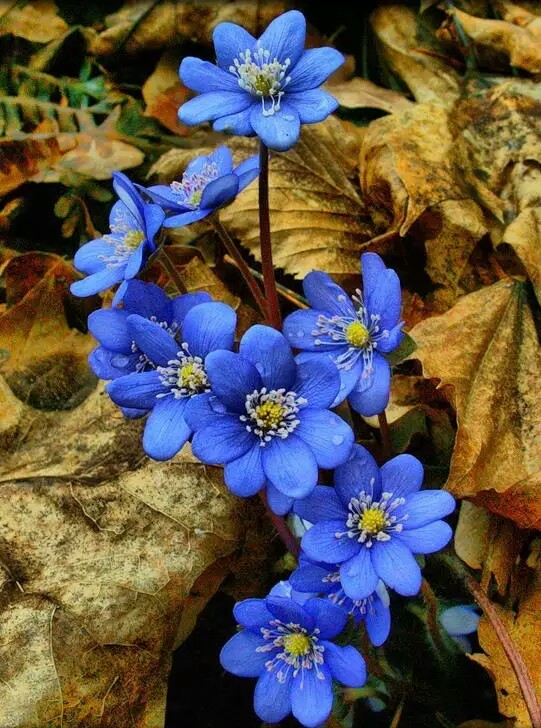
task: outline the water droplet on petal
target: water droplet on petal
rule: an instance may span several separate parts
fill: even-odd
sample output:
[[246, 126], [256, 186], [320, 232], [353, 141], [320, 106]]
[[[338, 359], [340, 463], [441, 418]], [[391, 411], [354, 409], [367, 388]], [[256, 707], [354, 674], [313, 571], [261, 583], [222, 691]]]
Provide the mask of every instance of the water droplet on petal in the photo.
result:
[[287, 114], [282, 117], [285, 121], [286, 121], [290, 122], [295, 121], [295, 116], [294, 116], [290, 114]]
[[298, 331], [297, 329], [296, 335], [298, 338], [302, 338], [304, 335], [304, 331], [299, 329]]

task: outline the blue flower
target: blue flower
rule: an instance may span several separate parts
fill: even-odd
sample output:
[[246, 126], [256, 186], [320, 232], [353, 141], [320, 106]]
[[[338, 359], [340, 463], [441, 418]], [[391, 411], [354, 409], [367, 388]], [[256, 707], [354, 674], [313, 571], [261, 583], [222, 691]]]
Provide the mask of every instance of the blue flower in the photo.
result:
[[261, 720], [271, 723], [279, 722], [291, 712], [301, 724], [310, 728], [318, 726], [326, 720], [330, 713], [333, 701], [333, 679], [351, 687], [361, 687], [366, 679], [366, 667], [363, 658], [353, 646], [340, 647], [331, 641], [343, 630], [347, 616], [345, 612], [325, 599], [311, 598], [302, 605], [293, 599], [277, 596], [269, 596], [265, 599], [248, 599], [235, 604], [234, 615], [244, 629], [233, 636], [224, 646], [220, 655], [220, 662], [225, 669], [238, 676], [258, 678], [254, 695], [255, 712]]
[[140, 188], [165, 210], [173, 214], [164, 221], [163, 226], [167, 228], [181, 227], [203, 219], [221, 206], [229, 202], [259, 175], [259, 163], [257, 155], [246, 160], [234, 169], [231, 151], [223, 145], [210, 155], [197, 157], [187, 167], [180, 182], [175, 181], [168, 185], [157, 185], [146, 188]]
[[340, 564], [340, 580], [345, 593], [353, 600], [363, 600], [373, 593], [381, 579], [385, 585], [405, 596], [413, 596], [419, 591], [421, 584], [421, 571], [413, 555], [431, 553], [442, 549], [452, 537], [452, 531], [448, 524], [440, 519], [452, 512], [455, 506], [454, 500], [448, 492], [440, 490], [420, 490], [423, 478], [422, 464], [412, 455], [402, 454], [392, 459], [379, 468], [370, 453], [359, 445], [355, 445], [351, 459], [336, 469], [334, 476], [334, 489], [323, 486], [317, 486], [311, 496], [294, 504], [295, 513], [315, 524], [303, 535], [301, 547], [310, 560]]
[[151, 321], [141, 315], [131, 314], [126, 319], [128, 334], [140, 351], [155, 365], [155, 369], [127, 374], [112, 381], [106, 388], [113, 402], [123, 407], [147, 410], [152, 410], [146, 422], [143, 440], [143, 446], [146, 453], [156, 460], [167, 460], [174, 456], [190, 437], [192, 431], [185, 418], [185, 410], [190, 401], [196, 409], [214, 412], [206, 366], [209, 354], [215, 350], [232, 349], [237, 316], [231, 307], [219, 302], [208, 302], [193, 306], [185, 315], [182, 322], [181, 335], [176, 337], [157, 322]]
[[335, 405], [347, 397], [351, 406], [362, 415], [369, 416], [381, 413], [388, 404], [391, 377], [389, 363], [383, 354], [393, 351], [401, 343], [403, 323], [399, 322], [401, 307], [401, 293], [399, 280], [395, 272], [387, 267], [376, 253], [366, 253], [361, 256], [364, 293], [359, 290], [351, 299], [325, 272], [315, 271], [304, 277], [303, 289], [312, 309], [294, 312], [284, 321], [284, 333], [293, 347], [304, 351], [304, 358], [331, 357], [340, 372], [341, 386]]
[[314, 595], [325, 594], [331, 602], [345, 610], [353, 619], [356, 625], [365, 622], [368, 635], [372, 643], [376, 646], [382, 645], [388, 637], [391, 625], [390, 604], [389, 596], [383, 582], [379, 581], [374, 592], [366, 598], [359, 600], [353, 600], [345, 594], [340, 581], [340, 565], [331, 565], [320, 562], [314, 563], [301, 554], [298, 567], [291, 575], [289, 581], [293, 589], [297, 592], [307, 592]]
[[[155, 237], [161, 227], [165, 214], [159, 205], [144, 203], [132, 182], [123, 173], [113, 173], [113, 186], [119, 199], [112, 207], [109, 219], [111, 232], [101, 238], [88, 242], [79, 249], [74, 258], [74, 266], [82, 272], [89, 274], [86, 278], [72, 283], [70, 289], [73, 294], [80, 297], [93, 295], [119, 283], [134, 278], [141, 269], [150, 254], [156, 251]], [[125, 288], [122, 284], [113, 301], [114, 305], [121, 300]]]
[[223, 408], [223, 413], [199, 408], [196, 403], [190, 403], [186, 410], [186, 418], [195, 432], [192, 444], [193, 453], [203, 462], [209, 464], [225, 464], [225, 482], [231, 491], [243, 497], [251, 496], [264, 487], [267, 480], [284, 495], [290, 498], [306, 497], [317, 484], [318, 467], [333, 468], [347, 460], [353, 443], [353, 433], [348, 424], [328, 409], [339, 388], [338, 372], [330, 360], [299, 364], [295, 359], [287, 342], [281, 333], [267, 326], [255, 325], [246, 332], [241, 340], [238, 354], [227, 351], [217, 351], [207, 356], [206, 369], [212, 391]]
[[467, 636], [477, 631], [480, 618], [480, 615], [476, 612], [477, 606], [459, 605], [443, 610], [439, 617], [441, 624], [449, 635], [462, 651], [468, 653], [472, 653], [472, 645]]
[[342, 54], [330, 47], [305, 50], [306, 21], [302, 13], [294, 10], [277, 17], [258, 40], [240, 26], [227, 22], [217, 25], [213, 35], [217, 65], [192, 57], [184, 58], [179, 69], [180, 77], [184, 84], [201, 95], [189, 101], [179, 109], [179, 118], [184, 124], [195, 125], [208, 121], [214, 121], [213, 129], [244, 136], [258, 135], [262, 142], [271, 149], [283, 151], [292, 147], [299, 138], [301, 123], [315, 123], [323, 120], [338, 107], [337, 100], [319, 87], [344, 61]]

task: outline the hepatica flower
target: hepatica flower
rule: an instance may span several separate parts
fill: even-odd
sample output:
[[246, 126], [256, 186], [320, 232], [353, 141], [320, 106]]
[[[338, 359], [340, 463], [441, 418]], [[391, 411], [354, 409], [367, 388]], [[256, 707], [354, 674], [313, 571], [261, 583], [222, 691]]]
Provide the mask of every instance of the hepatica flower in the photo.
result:
[[189, 101], [179, 109], [179, 118], [184, 124], [195, 125], [208, 121], [214, 121], [214, 129], [244, 136], [256, 135], [271, 149], [283, 151], [292, 147], [299, 138], [301, 123], [315, 123], [323, 120], [339, 106], [335, 98], [318, 87], [345, 61], [342, 54], [330, 47], [304, 50], [306, 23], [302, 13], [292, 10], [273, 20], [258, 41], [241, 26], [227, 22], [217, 25], [213, 35], [217, 65], [190, 56], [182, 60], [179, 73], [184, 84], [201, 95]]
[[[88, 274], [86, 278], [72, 283], [70, 289], [73, 294], [80, 297], [90, 296], [122, 282], [134, 278], [141, 269], [149, 255], [156, 251], [155, 237], [161, 227], [165, 214], [159, 205], [146, 203], [142, 199], [131, 181], [123, 173], [113, 173], [113, 186], [119, 199], [112, 207], [110, 215], [110, 233], [83, 245], [77, 252], [74, 258], [74, 266], [82, 272]], [[114, 303], [120, 301], [125, 287], [121, 286], [114, 299]]]
[[348, 459], [353, 441], [353, 433], [348, 424], [328, 409], [338, 390], [339, 379], [336, 367], [328, 360], [298, 364], [282, 334], [267, 326], [255, 325], [242, 336], [238, 354], [227, 351], [216, 351], [207, 357], [205, 366], [210, 385], [223, 411], [219, 413], [191, 402], [186, 409], [186, 419], [195, 432], [192, 443], [193, 452], [202, 462], [210, 464], [225, 464], [224, 474], [227, 487], [236, 494], [245, 497], [255, 494], [264, 486], [267, 480], [287, 497], [302, 498], [309, 494], [317, 483], [318, 467], [332, 468]]
[[439, 617], [441, 624], [454, 642], [459, 646], [461, 650], [467, 653], [472, 653], [472, 646], [468, 636], [476, 632], [479, 624], [480, 616], [476, 611], [477, 607], [474, 605], [459, 605], [443, 610]]
[[352, 617], [356, 625], [364, 621], [366, 626], [368, 635], [372, 643], [376, 646], [382, 645], [389, 635], [391, 622], [389, 595], [383, 582], [379, 581], [374, 592], [366, 598], [359, 600], [352, 600], [343, 590], [340, 579], [340, 565], [331, 565], [320, 562], [311, 562], [305, 555], [301, 554], [298, 568], [291, 575], [289, 581], [293, 589], [297, 592], [306, 592], [316, 595], [325, 595], [334, 604], [341, 608]]
[[210, 385], [206, 369], [206, 357], [216, 349], [230, 349], [233, 345], [236, 322], [236, 315], [232, 308], [220, 302], [208, 302], [193, 306], [184, 317], [179, 338], [159, 324], [140, 315], [130, 314], [126, 320], [129, 336], [139, 350], [155, 365], [155, 369], [128, 374], [115, 380], [108, 385], [107, 390], [112, 400], [120, 406], [152, 411], [147, 419], [143, 440], [143, 446], [146, 453], [156, 460], [166, 460], [174, 456], [190, 437], [192, 431], [184, 416], [187, 404], [191, 401], [201, 408], [210, 407]]
[[387, 268], [379, 256], [373, 253], [366, 253], [361, 256], [363, 287], [351, 298], [325, 272], [315, 271], [306, 276], [303, 283], [304, 292], [311, 306], [309, 310], [296, 311], [287, 317], [284, 323], [284, 332], [291, 345], [306, 352], [304, 358], [329, 357], [335, 362], [340, 374], [341, 388], [335, 404], [342, 401], [347, 397], [352, 407], [362, 415], [369, 416], [381, 413], [388, 403], [391, 377], [389, 364], [384, 355], [396, 349], [403, 338], [402, 329], [403, 323], [399, 322], [401, 307], [401, 293], [399, 279], [395, 272]]
[[279, 722], [291, 712], [303, 726], [313, 727], [321, 725], [330, 714], [333, 700], [333, 679], [351, 687], [360, 687], [366, 681], [366, 668], [363, 658], [353, 646], [340, 647], [331, 641], [343, 630], [347, 616], [345, 612], [325, 599], [311, 598], [302, 605], [292, 599], [269, 595], [266, 599], [248, 599], [236, 604], [233, 615], [244, 628], [230, 639], [221, 651], [220, 660], [223, 667], [237, 676], [258, 678], [254, 695], [254, 709], [260, 719], [270, 723]]
[[452, 532], [448, 524], [440, 519], [453, 511], [455, 503], [451, 495], [443, 490], [420, 490], [423, 478], [423, 467], [415, 457], [405, 454], [397, 456], [379, 468], [370, 453], [359, 445], [354, 445], [352, 459], [336, 469], [334, 476], [335, 489], [319, 485], [307, 499], [296, 502], [294, 507], [299, 516], [315, 524], [303, 536], [301, 546], [308, 558], [314, 561], [340, 564], [340, 581], [347, 596], [354, 600], [365, 599], [376, 590], [379, 580], [404, 596], [413, 596], [419, 591], [421, 584], [421, 571], [413, 555], [431, 553], [442, 549], [450, 540]]
[[236, 195], [258, 176], [259, 170], [258, 156], [252, 156], [234, 169], [232, 154], [227, 147], [222, 146], [210, 155], [197, 157], [186, 168], [181, 181], [175, 181], [168, 185], [156, 185], [145, 189], [146, 193], [171, 215], [165, 220], [163, 226], [168, 228], [184, 226], [203, 219], [221, 206], [234, 199]]

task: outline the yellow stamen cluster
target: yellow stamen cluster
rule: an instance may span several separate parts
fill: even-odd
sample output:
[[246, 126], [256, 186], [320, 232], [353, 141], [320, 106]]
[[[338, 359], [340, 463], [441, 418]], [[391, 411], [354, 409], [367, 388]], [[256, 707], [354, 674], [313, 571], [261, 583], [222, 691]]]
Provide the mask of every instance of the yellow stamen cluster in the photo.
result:
[[345, 331], [345, 336], [348, 343], [356, 347], [361, 348], [369, 342], [370, 338], [369, 332], [365, 325], [358, 321], [355, 321], [348, 325]]
[[283, 644], [285, 651], [290, 655], [294, 657], [302, 656], [308, 653], [311, 648], [311, 639], [306, 634], [298, 633], [292, 633], [284, 637]]
[[190, 363], [183, 366], [179, 369], [178, 383], [180, 387], [191, 389], [196, 389], [207, 383], [206, 382], [206, 377], [204, 371]]
[[138, 248], [140, 244], [144, 241], [145, 237], [144, 232], [137, 230], [131, 230], [125, 234], [123, 242], [125, 246], [129, 248], [134, 249]]
[[361, 516], [359, 526], [365, 531], [370, 534], [376, 534], [383, 530], [387, 524], [385, 514], [377, 508], [372, 507], [364, 511]]
[[283, 406], [279, 403], [268, 400], [255, 407], [256, 422], [262, 427], [266, 429], [273, 429], [279, 426], [284, 417], [285, 411]]

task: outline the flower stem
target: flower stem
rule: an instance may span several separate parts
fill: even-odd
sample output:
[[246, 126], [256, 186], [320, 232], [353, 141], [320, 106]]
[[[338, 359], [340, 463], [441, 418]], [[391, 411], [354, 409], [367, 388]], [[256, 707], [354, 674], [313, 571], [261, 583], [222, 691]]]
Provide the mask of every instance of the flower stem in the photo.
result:
[[266, 145], [260, 141], [260, 150], [259, 155], [260, 161], [259, 184], [259, 210], [260, 244], [262, 267], [267, 308], [267, 316], [269, 324], [277, 329], [281, 329], [281, 316], [276, 285], [272, 251], [270, 225], [269, 200], [269, 151]]
[[217, 214], [211, 216], [211, 221], [217, 234], [226, 250], [234, 261], [245, 281], [253, 297], [263, 316], [267, 318], [267, 307], [265, 299], [259, 285], [258, 285], [242, 255], [226, 229], [221, 222]]
[[385, 459], [388, 460], [393, 457], [393, 451], [389, 425], [387, 420], [385, 410], [382, 413], [378, 415], [378, 421], [379, 423], [383, 449]]
[[274, 527], [288, 551], [295, 556], [298, 556], [300, 552], [300, 548], [299, 543], [295, 536], [291, 533], [283, 517], [276, 515], [269, 507], [265, 491], [264, 489], [259, 492], [259, 496], [264, 505], [266, 512]]
[[175, 267], [173, 262], [168, 253], [166, 246], [164, 244], [160, 250], [159, 262], [174, 284], [179, 294], [183, 294], [188, 292], [186, 287], [181, 277]]

